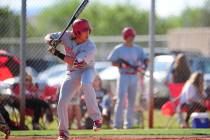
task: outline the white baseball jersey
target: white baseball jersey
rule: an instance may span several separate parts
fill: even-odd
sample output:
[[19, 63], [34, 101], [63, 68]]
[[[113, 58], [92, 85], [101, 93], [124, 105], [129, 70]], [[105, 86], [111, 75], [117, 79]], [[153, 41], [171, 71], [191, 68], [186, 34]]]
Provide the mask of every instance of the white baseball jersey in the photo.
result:
[[[94, 58], [96, 51], [96, 47], [92, 40], [90, 39], [83, 43], [78, 45], [74, 40], [72, 40], [71, 34], [69, 31], [65, 33], [61, 39], [63, 44], [65, 48], [66, 55], [69, 56], [75, 57], [78, 62], [80, 62], [85, 61], [87, 64], [87, 68], [94, 67], [95, 62]], [[55, 39], [62, 33], [60, 32], [58, 32], [57, 33], [53, 33], [52, 32], [51, 37]], [[79, 69], [71, 67], [73, 66], [68, 65], [68, 70], [81, 70]]]

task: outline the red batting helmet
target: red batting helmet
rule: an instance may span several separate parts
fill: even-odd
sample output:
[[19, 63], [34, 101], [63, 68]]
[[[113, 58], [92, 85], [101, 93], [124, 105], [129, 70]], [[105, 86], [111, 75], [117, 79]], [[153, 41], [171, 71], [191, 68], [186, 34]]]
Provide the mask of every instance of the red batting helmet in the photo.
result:
[[89, 31], [90, 33], [91, 29], [90, 25], [88, 21], [89, 20], [83, 19], [77, 19], [73, 22], [72, 26], [72, 30], [75, 36], [77, 36], [82, 32]]
[[128, 38], [129, 37], [135, 37], [136, 33], [136, 31], [131, 27], [125, 27], [122, 31], [122, 35], [124, 39], [124, 40]]

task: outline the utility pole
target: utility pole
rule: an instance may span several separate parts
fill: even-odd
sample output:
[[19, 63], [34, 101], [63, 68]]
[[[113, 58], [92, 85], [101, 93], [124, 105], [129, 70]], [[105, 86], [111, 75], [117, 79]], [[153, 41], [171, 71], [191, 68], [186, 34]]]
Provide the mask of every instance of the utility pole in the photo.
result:
[[20, 80], [19, 78], [20, 86], [20, 99], [19, 97], [20, 103], [20, 123], [22, 127], [25, 126], [25, 84], [24, 86], [25, 82], [25, 55], [26, 39], [26, 0], [22, 0], [21, 11], [20, 28], [20, 61], [21, 59], [20, 64]]
[[149, 106], [148, 116], [149, 116], [148, 124], [149, 128], [153, 128], [153, 124], [154, 116], [153, 118], [154, 106], [154, 99], [153, 95], [154, 91], [153, 92], [154, 84], [153, 74], [154, 68], [153, 64], [154, 62], [154, 52], [155, 36], [155, 0], [151, 0], [151, 5], [149, 17], [149, 45], [150, 59], [149, 57], [150, 61], [149, 68], [150, 73], [149, 90], [148, 106]]

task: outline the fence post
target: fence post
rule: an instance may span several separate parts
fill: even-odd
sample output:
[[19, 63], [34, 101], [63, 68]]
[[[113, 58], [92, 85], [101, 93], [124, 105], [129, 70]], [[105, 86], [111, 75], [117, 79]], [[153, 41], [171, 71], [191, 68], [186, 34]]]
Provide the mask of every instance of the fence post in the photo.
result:
[[154, 66], [153, 68], [154, 55], [154, 51], [155, 35], [155, 0], [151, 0], [151, 6], [149, 20], [149, 45], [150, 59], [149, 57], [150, 61], [149, 68], [150, 73], [149, 90], [149, 96], [148, 100], [149, 99], [148, 103], [149, 107], [148, 116], [149, 116], [148, 123], [149, 128], [153, 128], [153, 114], [154, 104], [153, 89], [154, 85], [152, 84], [154, 83], [153, 76]]
[[20, 86], [20, 101], [21, 99], [20, 104], [20, 123], [22, 127], [25, 125], [25, 84], [24, 86], [25, 80], [25, 55], [26, 39], [26, 0], [22, 0], [21, 11], [20, 29], [20, 61], [21, 59], [20, 68], [20, 82], [19, 80]]

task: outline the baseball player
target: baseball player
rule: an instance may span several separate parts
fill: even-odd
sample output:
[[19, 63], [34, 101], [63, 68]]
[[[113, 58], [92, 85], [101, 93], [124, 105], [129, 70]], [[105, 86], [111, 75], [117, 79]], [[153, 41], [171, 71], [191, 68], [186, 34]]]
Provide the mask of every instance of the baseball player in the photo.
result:
[[[134, 106], [136, 96], [137, 88], [138, 77], [137, 76], [137, 72], [140, 71], [142, 72], [142, 65], [143, 63], [145, 67], [147, 63], [147, 56], [142, 48], [136, 44], [133, 43], [136, 34], [135, 30], [131, 27], [125, 27], [122, 32], [122, 37], [123, 35], [124, 42], [116, 46], [110, 54], [109, 55], [107, 59], [111, 61], [113, 66], [115, 66], [119, 67], [120, 76], [119, 79], [117, 87], [117, 99], [114, 112], [115, 113], [114, 124], [114, 128], [118, 129], [123, 127], [123, 122], [122, 118], [124, 110], [126, 98], [127, 96], [127, 102], [128, 100], [126, 119], [125, 124], [125, 128], [132, 128], [133, 124]], [[136, 69], [135, 69], [124, 63], [122, 63], [117, 60], [123, 60], [130, 64], [130, 65], [137, 66]]]
[[88, 112], [91, 118], [94, 122], [93, 126], [93, 130], [97, 130], [100, 129], [102, 122], [101, 114], [96, 101], [96, 97], [94, 89], [92, 85], [96, 73], [94, 67], [95, 60], [94, 59], [96, 51], [96, 47], [94, 43], [88, 38], [91, 32], [91, 28], [88, 20], [84, 19], [78, 19], [73, 22], [72, 27], [72, 31], [67, 31], [61, 39], [62, 40], [56, 40], [61, 32], [55, 33], [51, 33], [45, 36], [45, 42], [52, 46], [60, 43], [64, 46], [65, 51], [65, 55], [56, 49], [50, 46], [49, 52], [56, 56], [68, 64], [66, 77], [61, 87], [57, 110], [58, 114], [59, 126], [59, 136], [57, 140], [67, 140], [69, 136], [68, 129], [69, 124], [68, 115], [68, 105], [73, 96], [77, 93], [77, 92], [81, 87], [81, 89], [85, 95], [85, 100]]

